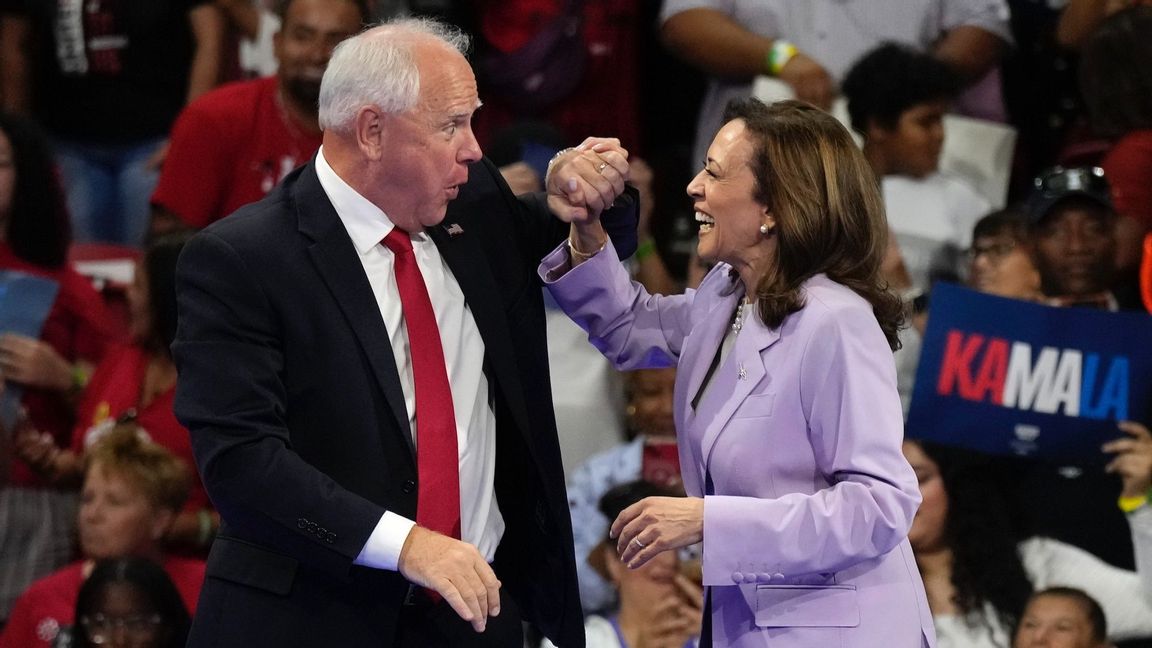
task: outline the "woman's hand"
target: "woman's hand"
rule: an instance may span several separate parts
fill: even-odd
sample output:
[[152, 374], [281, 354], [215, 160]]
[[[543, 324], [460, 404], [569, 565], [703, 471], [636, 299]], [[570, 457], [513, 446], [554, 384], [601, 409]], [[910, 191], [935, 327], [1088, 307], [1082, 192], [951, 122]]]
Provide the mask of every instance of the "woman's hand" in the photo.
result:
[[1141, 497], [1148, 493], [1152, 483], [1152, 433], [1147, 426], [1132, 421], [1123, 421], [1118, 423], [1118, 427], [1127, 434], [1129, 438], [1122, 438], [1106, 443], [1102, 446], [1103, 452], [1116, 455], [1106, 467], [1106, 472], [1119, 474], [1123, 481], [1122, 497]]
[[70, 389], [72, 382], [72, 366], [54, 348], [41, 340], [17, 334], [9, 333], [0, 336], [0, 369], [7, 380], [28, 386], [63, 391]]
[[703, 498], [683, 497], [648, 497], [622, 511], [612, 525], [609, 536], [618, 540], [618, 551], [621, 560], [631, 569], [640, 567], [661, 552], [695, 544], [702, 541], [704, 504]]

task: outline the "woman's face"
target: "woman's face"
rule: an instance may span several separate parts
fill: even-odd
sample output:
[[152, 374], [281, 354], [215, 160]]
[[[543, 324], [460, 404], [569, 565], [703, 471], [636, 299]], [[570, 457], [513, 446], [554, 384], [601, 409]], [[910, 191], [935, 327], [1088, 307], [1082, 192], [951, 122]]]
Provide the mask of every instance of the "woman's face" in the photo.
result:
[[673, 398], [676, 372], [674, 368], [637, 370], [629, 376], [631, 396], [629, 403], [629, 412], [632, 426], [636, 431], [650, 436], [675, 437], [675, 428], [673, 416]]
[[904, 455], [915, 472], [922, 497], [922, 501], [907, 537], [914, 551], [923, 552], [938, 550], [943, 547], [943, 541], [949, 505], [947, 493], [937, 464], [926, 454], [918, 443], [906, 440], [903, 444]]
[[982, 292], [1005, 297], [1020, 299], [1029, 299], [1038, 294], [1040, 287], [1040, 276], [1027, 250], [1009, 234], [999, 234], [991, 236], [982, 236], [974, 240], [969, 255], [969, 276], [972, 287]]
[[80, 618], [79, 622], [90, 643], [117, 648], [151, 648], [160, 646], [166, 633], [160, 616], [155, 608], [141, 591], [128, 583], [118, 582], [107, 585], [99, 595], [94, 609]]
[[14, 154], [10, 140], [4, 131], [0, 130], [0, 226], [4, 225], [11, 209], [14, 196], [16, 180], [16, 172]]
[[709, 148], [704, 168], [688, 185], [688, 194], [693, 198], [697, 221], [701, 223], [699, 231], [698, 254], [703, 261], [728, 263], [739, 269], [756, 263], [764, 256], [766, 239], [760, 231], [761, 225], [774, 226], [774, 219], [769, 215], [767, 207], [753, 198], [756, 184], [750, 164], [755, 148], [742, 120], [733, 120], [722, 127]]
[[87, 472], [81, 495], [78, 524], [82, 553], [89, 559], [99, 559], [132, 555], [153, 555], [158, 549], [158, 544], [172, 521], [173, 513], [155, 506], [140, 490], [122, 476], [106, 470], [97, 462]]
[[144, 260], [140, 259], [136, 264], [133, 280], [127, 291], [130, 318], [129, 321], [131, 334], [134, 340], [142, 340], [148, 336], [152, 328], [149, 297], [149, 280]]
[[1042, 595], [1032, 599], [1022, 615], [1013, 644], [1013, 648], [1101, 648], [1103, 644], [1093, 639], [1093, 626], [1086, 609], [1082, 602], [1067, 596], [1055, 595]]

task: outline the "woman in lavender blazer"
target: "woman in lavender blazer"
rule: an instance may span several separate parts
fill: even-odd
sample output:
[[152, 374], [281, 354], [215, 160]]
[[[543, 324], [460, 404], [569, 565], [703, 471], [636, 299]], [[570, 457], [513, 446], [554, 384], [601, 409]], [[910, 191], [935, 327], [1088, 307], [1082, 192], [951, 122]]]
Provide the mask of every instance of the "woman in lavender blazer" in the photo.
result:
[[571, 239], [543, 261], [540, 272], [559, 303], [618, 368], [679, 364], [675, 396], [680, 458], [688, 498], [648, 498], [622, 512], [611, 528], [624, 562], [635, 568], [659, 553], [703, 541], [703, 579], [710, 595], [704, 637], [719, 646], [913, 648], [935, 645], [931, 614], [906, 536], [920, 500], [915, 476], [901, 452], [902, 420], [892, 353], [903, 309], [878, 279], [887, 231], [875, 178], [847, 132], [831, 117], [803, 103], [786, 101], [768, 107], [752, 99], [730, 104], [726, 122], [710, 147], [705, 168], [688, 186], [700, 224], [699, 256], [717, 264], [696, 290], [673, 296], [650, 295], [629, 279], [595, 220], [573, 224]]

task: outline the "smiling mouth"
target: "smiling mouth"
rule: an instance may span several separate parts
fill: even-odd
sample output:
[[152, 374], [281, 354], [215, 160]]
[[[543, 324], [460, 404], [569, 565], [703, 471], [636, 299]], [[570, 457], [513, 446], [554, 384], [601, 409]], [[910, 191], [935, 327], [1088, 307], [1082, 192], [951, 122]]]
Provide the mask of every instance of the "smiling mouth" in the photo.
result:
[[695, 221], [700, 223], [699, 231], [701, 234], [710, 232], [715, 224], [714, 220], [711, 216], [699, 211], [695, 211]]

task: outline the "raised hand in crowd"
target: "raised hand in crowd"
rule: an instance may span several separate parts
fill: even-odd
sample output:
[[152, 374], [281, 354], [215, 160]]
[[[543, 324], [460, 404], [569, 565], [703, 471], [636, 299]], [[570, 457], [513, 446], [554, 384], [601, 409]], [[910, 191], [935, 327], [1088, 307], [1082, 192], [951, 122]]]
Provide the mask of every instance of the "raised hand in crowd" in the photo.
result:
[[1132, 421], [1120, 421], [1117, 426], [1128, 436], [1108, 442], [1102, 446], [1102, 451], [1115, 456], [1106, 467], [1107, 472], [1119, 475], [1123, 481], [1121, 498], [1144, 498], [1152, 487], [1152, 433], [1146, 425]]

